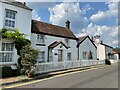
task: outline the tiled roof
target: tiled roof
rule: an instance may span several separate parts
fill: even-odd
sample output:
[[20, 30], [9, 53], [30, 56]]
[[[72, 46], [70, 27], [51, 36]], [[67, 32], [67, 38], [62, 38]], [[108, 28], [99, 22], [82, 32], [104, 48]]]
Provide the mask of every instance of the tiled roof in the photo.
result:
[[120, 50], [117, 50], [113, 49], [112, 52], [114, 54], [119, 54], [120, 52]]
[[100, 44], [110, 48], [114, 48], [113, 47], [103, 43]]
[[71, 30], [67, 29], [66, 27], [62, 27], [60, 26], [54, 25], [47, 23], [35, 20], [32, 20], [32, 27], [31, 32], [34, 33], [41, 34], [50, 35], [54, 36], [67, 38], [72, 39], [78, 39], [76, 37]]
[[62, 44], [64, 46], [66, 46], [64, 47], [68, 49], [68, 47], [61, 41], [56, 41], [54, 42], [50, 45], [47, 47], [52, 48], [54, 48], [60, 44]]
[[22, 8], [29, 10], [33, 11], [32, 10], [32, 9], [25, 5], [21, 2], [20, 2], [13, 0], [0, 0], [0, 2], [6, 3], [12, 5]]

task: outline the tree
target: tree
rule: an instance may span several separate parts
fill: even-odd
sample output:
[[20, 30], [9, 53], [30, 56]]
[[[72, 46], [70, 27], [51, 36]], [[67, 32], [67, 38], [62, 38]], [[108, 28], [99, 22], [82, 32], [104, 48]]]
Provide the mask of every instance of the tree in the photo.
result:
[[88, 56], [88, 60], [93, 59], [92, 53], [93, 52], [89, 51]]
[[38, 56], [39, 52], [38, 50], [34, 49], [32, 49], [30, 45], [26, 45], [26, 47], [25, 45], [21, 51], [20, 50], [21, 59], [21, 63], [23, 67], [23, 72], [29, 71], [34, 67], [35, 67], [36, 60]]

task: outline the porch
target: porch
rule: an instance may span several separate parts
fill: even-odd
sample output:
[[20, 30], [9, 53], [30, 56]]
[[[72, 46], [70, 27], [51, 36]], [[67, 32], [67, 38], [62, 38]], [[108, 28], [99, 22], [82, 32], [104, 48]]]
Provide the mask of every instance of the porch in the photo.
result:
[[87, 61], [89, 60], [85, 60], [83, 61], [72, 61], [58, 62], [54, 63], [56, 62], [41, 63], [36, 64], [35, 70], [35, 74], [37, 74], [49, 72], [54, 71], [67, 69], [80, 67], [89, 66], [98, 65], [105, 64], [105, 60], [91, 60]]

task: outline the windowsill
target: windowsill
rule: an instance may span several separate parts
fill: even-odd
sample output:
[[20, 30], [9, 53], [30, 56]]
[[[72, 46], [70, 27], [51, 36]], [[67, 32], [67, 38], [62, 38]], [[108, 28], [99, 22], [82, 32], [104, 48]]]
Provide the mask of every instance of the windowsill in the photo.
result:
[[12, 65], [16, 64], [16, 62], [0, 62], [0, 65]]
[[2, 28], [9, 29], [9, 31], [15, 31], [16, 28], [15, 27], [11, 27], [5, 26]]
[[43, 44], [38, 43], [38, 44], [35, 45], [41, 46], [45, 46], [47, 45]]

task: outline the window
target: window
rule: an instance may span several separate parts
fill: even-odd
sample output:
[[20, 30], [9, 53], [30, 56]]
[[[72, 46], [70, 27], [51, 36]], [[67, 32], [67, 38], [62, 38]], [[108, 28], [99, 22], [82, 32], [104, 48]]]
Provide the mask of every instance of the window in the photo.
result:
[[14, 51], [14, 44], [12, 43], [2, 43], [2, 51]]
[[12, 52], [8, 52], [10, 53], [4, 52], [6, 53], [0, 53], [0, 58], [1, 56], [0, 62], [13, 62], [13, 57], [14, 53]]
[[12, 43], [2, 43], [2, 47], [1, 50], [5, 52], [0, 53], [0, 62], [13, 62], [14, 50], [14, 44]]
[[71, 59], [71, 53], [67, 53], [67, 58], [69, 62]]
[[87, 52], [83, 52], [83, 59], [87, 59]]
[[45, 62], [45, 51], [40, 51], [37, 62], [40, 63]]
[[53, 60], [53, 51], [55, 50], [49, 50], [49, 62], [52, 62]]
[[63, 52], [60, 48], [58, 51], [58, 62], [62, 62], [63, 56]]
[[37, 43], [41, 43], [44, 44], [45, 42], [45, 35], [38, 34], [37, 37]]
[[65, 42], [68, 47], [69, 45], [69, 39], [67, 38], [65, 38]]
[[8, 27], [15, 28], [15, 24], [16, 12], [11, 10], [4, 10], [6, 11], [5, 22], [5, 27]]

